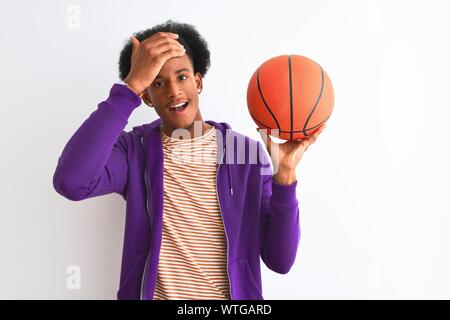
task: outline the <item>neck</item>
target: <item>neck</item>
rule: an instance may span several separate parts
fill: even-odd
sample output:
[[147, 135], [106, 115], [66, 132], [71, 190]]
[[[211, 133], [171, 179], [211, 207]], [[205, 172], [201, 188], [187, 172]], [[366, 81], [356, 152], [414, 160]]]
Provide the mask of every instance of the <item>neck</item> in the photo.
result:
[[[190, 139], [197, 138], [203, 135], [209, 130], [213, 127], [213, 126], [203, 121], [197, 120], [195, 120], [189, 127], [185, 128], [184, 129], [188, 132], [185, 134], [189, 135], [185, 138]], [[172, 135], [173, 131], [177, 129], [178, 128], [173, 128], [163, 123], [162, 125], [161, 123], [161, 129], [163, 133], [170, 137], [172, 137]], [[178, 137], [173, 137], [174, 138], [182, 139], [185, 137], [178, 135], [176, 136]]]

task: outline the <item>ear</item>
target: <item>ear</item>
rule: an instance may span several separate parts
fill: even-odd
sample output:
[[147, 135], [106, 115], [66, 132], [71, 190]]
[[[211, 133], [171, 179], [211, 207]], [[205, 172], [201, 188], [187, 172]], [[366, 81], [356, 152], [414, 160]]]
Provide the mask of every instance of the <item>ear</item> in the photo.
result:
[[147, 89], [142, 93], [142, 99], [146, 105], [147, 104], [149, 107], [153, 107], [153, 106], [151, 102], [150, 98], [148, 94]]
[[200, 92], [201, 94], [201, 92], [203, 88], [202, 81], [202, 77], [200, 73], [198, 71], [195, 75], [195, 79], [197, 90], [198, 95]]

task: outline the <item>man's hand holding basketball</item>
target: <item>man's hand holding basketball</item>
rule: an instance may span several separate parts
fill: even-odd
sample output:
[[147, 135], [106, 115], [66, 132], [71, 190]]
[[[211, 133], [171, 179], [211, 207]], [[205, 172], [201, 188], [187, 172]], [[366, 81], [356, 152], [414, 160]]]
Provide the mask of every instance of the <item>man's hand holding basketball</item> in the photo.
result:
[[326, 126], [325, 124], [312, 134], [313, 135], [307, 137], [307, 138], [295, 141], [287, 141], [284, 143], [277, 143], [272, 141], [268, 134], [270, 134], [270, 129], [257, 129], [260, 134], [271, 157], [274, 169], [277, 169], [274, 178], [279, 184], [293, 184], [296, 180], [296, 175], [295, 170], [304, 153], [310, 145], [316, 142], [318, 136], [322, 133]]

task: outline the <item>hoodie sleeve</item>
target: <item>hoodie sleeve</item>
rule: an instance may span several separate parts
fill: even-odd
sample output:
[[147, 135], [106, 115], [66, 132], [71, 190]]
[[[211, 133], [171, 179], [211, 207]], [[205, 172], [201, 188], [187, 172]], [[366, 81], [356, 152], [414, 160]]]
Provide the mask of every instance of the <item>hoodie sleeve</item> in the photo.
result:
[[[263, 261], [269, 269], [278, 273], [283, 274], [288, 273], [295, 261], [300, 239], [299, 207], [296, 195], [296, 191], [297, 181], [289, 185], [283, 185], [276, 182], [272, 175], [263, 175], [260, 222], [260, 253]], [[267, 156], [264, 155], [266, 165], [262, 165], [266, 170], [269, 166]]]
[[68, 199], [76, 201], [115, 192], [126, 198], [126, 190], [128, 166], [127, 161], [127, 140], [129, 136], [123, 131], [133, 110], [141, 104], [141, 98], [124, 85], [114, 84], [110, 91], [109, 97], [104, 101], [99, 103], [97, 108], [82, 124], [68, 141], [59, 158], [53, 177], [53, 186], [57, 192]]

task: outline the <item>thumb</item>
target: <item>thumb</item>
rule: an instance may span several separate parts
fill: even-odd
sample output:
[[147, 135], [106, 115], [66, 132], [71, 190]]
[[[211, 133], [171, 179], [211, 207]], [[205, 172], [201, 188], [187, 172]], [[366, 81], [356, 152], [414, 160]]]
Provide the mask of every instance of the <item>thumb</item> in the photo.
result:
[[140, 43], [138, 39], [136, 37], [132, 36], [130, 37], [132, 48], [132, 54], [136, 52], [137, 48], [138, 48]]
[[270, 155], [271, 153], [271, 147], [272, 143], [271, 139], [269, 135], [268, 129], [259, 128], [255, 129], [260, 133], [261, 136], [265, 146], [269, 153]]

